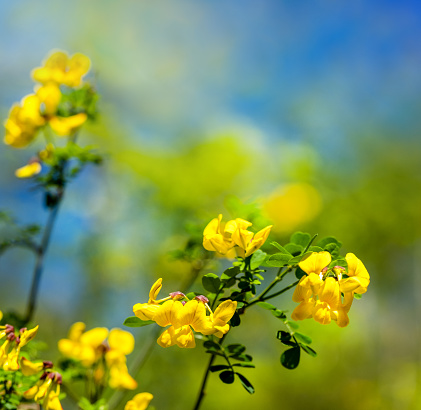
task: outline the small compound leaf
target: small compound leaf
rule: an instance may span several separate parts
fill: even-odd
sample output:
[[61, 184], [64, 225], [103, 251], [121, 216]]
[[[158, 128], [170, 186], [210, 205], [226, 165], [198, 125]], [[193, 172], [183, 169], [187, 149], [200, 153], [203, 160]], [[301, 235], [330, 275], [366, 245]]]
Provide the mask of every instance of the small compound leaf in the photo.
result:
[[238, 355], [232, 355], [231, 357], [236, 360], [243, 362], [251, 362], [253, 360], [251, 355], [245, 354], [240, 354]]
[[205, 289], [206, 290], [213, 293], [218, 293], [220, 286], [220, 280], [218, 276], [212, 273], [207, 273], [209, 274], [204, 275], [202, 279], [202, 284]]
[[291, 259], [292, 255], [288, 254], [276, 253], [267, 258], [265, 262], [266, 265], [272, 267], [282, 267], [288, 264]]
[[234, 266], [227, 269], [223, 272], [223, 274], [231, 278], [235, 276], [240, 273], [240, 268], [238, 266]]
[[295, 232], [291, 237], [290, 239], [291, 243], [298, 244], [296, 245], [300, 245], [304, 248], [308, 245], [311, 239], [311, 235], [308, 233], [299, 232]]
[[302, 270], [298, 265], [295, 271], [295, 275], [297, 279], [301, 279], [302, 277], [306, 275], [306, 272]]
[[151, 320], [147, 320], [145, 321], [135, 316], [130, 317], [126, 318], [123, 324], [128, 327], [141, 327], [149, 325], [155, 323], [155, 322]]
[[290, 244], [285, 245], [285, 249], [286, 249], [294, 256], [296, 256], [300, 254], [304, 249], [304, 247], [300, 245], [292, 243], [288, 243]]
[[278, 243], [276, 242], [271, 242], [271, 245], [275, 246], [280, 252], [280, 253], [285, 254], [290, 254], [287, 250]]
[[239, 312], [235, 312], [233, 316], [230, 321], [230, 325], [233, 327], [236, 327], [240, 325], [241, 323], [241, 319], [239, 314], [237, 313]]
[[269, 303], [265, 302], [259, 302], [256, 304], [264, 309], [271, 310], [275, 310], [276, 308], [275, 306]]
[[289, 265], [292, 265], [297, 264], [307, 257], [308, 257], [313, 253], [311, 252], [307, 252], [301, 255], [298, 255], [293, 258], [289, 260]]
[[210, 366], [209, 370], [212, 372], [214, 372], [228, 369], [231, 367], [227, 365], [212, 365], [214, 366]]
[[227, 384], [232, 384], [234, 381], [235, 375], [233, 371], [229, 370], [220, 373], [219, 376], [222, 382], [226, 383]]
[[206, 349], [211, 349], [220, 350], [221, 348], [221, 346], [217, 343], [211, 340], [207, 340], [209, 341], [205, 341], [203, 345]]
[[296, 346], [283, 352], [281, 356], [281, 363], [285, 368], [290, 369], [294, 369], [298, 366], [300, 359], [300, 347]]
[[286, 319], [287, 315], [286, 317], [285, 311], [283, 311], [279, 309], [274, 309], [276, 310], [271, 310], [271, 313], [276, 317], [282, 320]]
[[297, 340], [307, 345], [311, 344], [312, 343], [312, 339], [310, 337], [303, 334], [302, 333], [294, 332], [293, 335]]
[[362, 294], [354, 293], [354, 298], [357, 299], [361, 299], [362, 298]]
[[239, 362], [241, 363], [236, 363], [231, 366], [234, 366], [246, 368], [255, 368], [255, 365], [251, 363], [247, 363]]
[[319, 242], [318, 240], [317, 246], [321, 247], [324, 249], [326, 249], [326, 245], [331, 244], [336, 244], [340, 249], [342, 245], [343, 244], [334, 237], [329, 236], [324, 238], [322, 238]]
[[290, 320], [289, 320], [285, 322], [285, 325], [290, 326], [288, 327], [294, 330], [297, 330], [299, 327], [298, 323], [294, 321]]
[[310, 246], [308, 250], [312, 252], [322, 252], [324, 249], [322, 247], [316, 246]]
[[235, 374], [239, 377], [239, 378], [244, 388], [251, 394], [252, 394], [256, 391], [255, 390], [252, 384], [249, 382], [247, 378], [245, 378], [242, 374], [238, 373]]
[[246, 349], [246, 347], [244, 345], [240, 344], [230, 344], [232, 345], [228, 345], [227, 348], [228, 352], [231, 354], [237, 355], [243, 353]]
[[267, 253], [263, 252], [262, 250], [258, 249], [253, 254], [250, 261], [250, 266], [251, 270], [257, 269], [265, 260], [267, 256]]
[[315, 351], [310, 347], [306, 345], [302, 344], [300, 344], [300, 347], [308, 354], [313, 357], [316, 357], [317, 355], [316, 351]]

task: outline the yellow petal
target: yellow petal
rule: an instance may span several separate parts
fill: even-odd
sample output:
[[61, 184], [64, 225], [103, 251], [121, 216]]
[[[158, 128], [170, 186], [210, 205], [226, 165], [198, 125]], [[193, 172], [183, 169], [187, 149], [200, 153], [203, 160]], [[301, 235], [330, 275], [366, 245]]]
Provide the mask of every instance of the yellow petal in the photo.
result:
[[159, 278], [152, 286], [150, 291], [149, 294], [149, 303], [156, 300], [159, 293], [162, 287], [162, 278]]
[[30, 330], [27, 330], [22, 333], [20, 337], [20, 341], [19, 346], [20, 348], [24, 346], [28, 343], [36, 336], [39, 326], [36, 326], [36, 327]]
[[145, 392], [144, 393], [140, 393], [134, 396], [133, 399], [128, 402], [125, 407], [124, 410], [146, 410], [150, 402], [153, 398], [153, 395], [149, 393]]
[[24, 376], [31, 376], [42, 371], [44, 367], [42, 362], [34, 363], [27, 359], [23, 357], [21, 359], [21, 372], [22, 372]]
[[157, 342], [161, 347], [166, 348], [172, 346], [177, 343], [176, 342], [175, 335], [175, 330], [174, 326], [171, 326], [171, 327], [165, 330], [159, 337], [157, 341]]
[[138, 303], [133, 306], [133, 311], [136, 316], [142, 320], [146, 321], [147, 320], [155, 320], [155, 315], [162, 307], [162, 305], [144, 303], [142, 304]]
[[270, 225], [255, 234], [253, 239], [246, 249], [246, 257], [252, 254], [264, 244], [268, 237], [269, 236], [272, 225]]
[[45, 109], [45, 113], [51, 115], [56, 113], [59, 104], [62, 96], [62, 94], [58, 85], [54, 83], [50, 83], [36, 88], [36, 94], [44, 105]]
[[99, 346], [104, 342], [107, 337], [109, 332], [107, 328], [102, 327], [98, 327], [90, 330], [82, 334], [80, 338], [80, 342], [85, 345], [87, 345], [93, 348], [97, 348]]
[[314, 319], [318, 322], [322, 324], [329, 324], [331, 321], [331, 317], [329, 305], [325, 302], [317, 301], [313, 309], [313, 310], [312, 314]]
[[203, 234], [204, 236], [218, 234], [220, 233], [219, 230], [220, 223], [222, 218], [222, 214], [219, 214], [218, 218], [215, 218], [211, 220], [205, 228]]
[[292, 320], [303, 320], [312, 317], [312, 315], [313, 309], [315, 305], [315, 301], [314, 299], [310, 299], [307, 301], [302, 301], [294, 310], [291, 315]]
[[357, 258], [354, 254], [350, 253], [346, 254], [346, 259], [348, 266], [348, 277], [358, 277], [359, 279], [360, 286], [353, 291], [359, 293], [365, 293], [370, 282], [370, 277], [368, 272], [361, 260]]
[[299, 263], [299, 267], [308, 274], [313, 273], [319, 275], [323, 269], [330, 264], [331, 260], [331, 256], [329, 252], [324, 251], [322, 252], [313, 252], [305, 259]]
[[50, 119], [49, 123], [51, 127], [56, 134], [60, 136], [67, 136], [71, 134], [77, 130], [87, 119], [87, 115], [84, 113], [80, 113], [69, 117], [54, 117]]
[[339, 285], [337, 281], [332, 277], [328, 277], [325, 281], [320, 290], [319, 295], [319, 299], [320, 301], [328, 303], [331, 309], [335, 310], [340, 303], [340, 294]]
[[114, 389], [128, 389], [132, 390], [138, 387], [137, 381], [132, 378], [128, 372], [127, 365], [122, 364], [115, 366], [110, 367], [110, 375], [109, 386]]
[[85, 331], [86, 327], [85, 323], [81, 322], [75, 322], [71, 327], [69, 331], [69, 335], [68, 338], [73, 341], [78, 341], [83, 332]]
[[125, 331], [118, 328], [115, 328], [110, 331], [108, 338], [109, 347], [118, 351], [125, 355], [129, 354], [134, 350], [135, 340], [133, 336], [130, 332]]
[[303, 286], [303, 282], [305, 279], [307, 283], [308, 281], [307, 276], [303, 276], [300, 280], [295, 289], [292, 298], [293, 302], [300, 303], [307, 300], [312, 296], [312, 292], [310, 288], [310, 286]]
[[42, 168], [41, 164], [39, 162], [35, 161], [31, 163], [19, 168], [15, 171], [15, 176], [19, 178], [29, 178], [40, 173]]
[[225, 300], [218, 306], [213, 315], [213, 321], [218, 320], [223, 322], [226, 323], [231, 319], [235, 312], [237, 307], [237, 302], [235, 301], [229, 300]]
[[195, 345], [195, 340], [193, 332], [190, 327], [191, 326], [186, 325], [188, 326], [183, 326], [180, 328], [176, 329], [175, 334], [175, 340], [178, 347], [183, 348], [193, 348], [197, 345]]
[[176, 322], [177, 315], [179, 310], [183, 307], [182, 303], [179, 301], [168, 300], [162, 304], [160, 309], [155, 313], [154, 319], [157, 324], [162, 327], [165, 327]]

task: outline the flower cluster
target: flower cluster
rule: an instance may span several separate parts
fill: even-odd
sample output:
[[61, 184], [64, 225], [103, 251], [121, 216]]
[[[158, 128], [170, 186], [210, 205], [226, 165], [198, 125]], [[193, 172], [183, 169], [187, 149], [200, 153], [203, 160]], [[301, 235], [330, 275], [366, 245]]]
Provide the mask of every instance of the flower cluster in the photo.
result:
[[163, 332], [157, 341], [160, 346], [165, 347], [176, 345], [182, 348], [195, 348], [195, 339], [192, 329], [205, 335], [214, 335], [219, 338], [228, 332], [229, 328], [228, 322], [234, 314], [237, 306], [237, 302], [230, 300], [226, 300], [219, 305], [213, 313], [208, 304], [208, 299], [204, 296], [196, 296], [193, 300], [188, 300], [186, 296], [180, 292], [172, 292], [170, 296], [160, 300], [156, 300], [162, 285], [162, 279], [158, 279], [153, 285], [149, 294], [149, 301], [146, 303], [138, 303], [133, 306], [133, 311], [136, 316], [142, 320], [152, 320], [162, 327], [171, 326]]
[[[87, 113], [82, 109], [63, 110], [60, 105], [64, 95], [69, 94], [73, 89], [82, 85], [82, 77], [89, 71], [90, 61], [87, 56], [77, 53], [70, 57], [65, 52], [56, 51], [46, 59], [43, 66], [32, 70], [32, 78], [38, 83], [34, 89], [34, 93], [25, 96], [20, 103], [13, 105], [4, 124], [6, 131], [4, 142], [15, 148], [24, 148], [34, 140], [39, 130], [47, 124], [59, 136], [71, 136], [88, 118]], [[16, 175], [23, 178], [35, 175], [41, 171], [40, 158], [32, 158], [27, 165], [17, 170]]]
[[331, 261], [331, 256], [329, 252], [313, 252], [311, 255], [299, 263], [299, 267], [307, 274], [300, 279], [293, 295], [293, 301], [300, 303], [294, 310], [291, 316], [293, 320], [301, 320], [312, 317], [318, 322], [322, 324], [328, 324], [333, 320], [341, 327], [346, 327], [349, 323], [348, 313], [352, 304], [355, 293], [361, 294], [366, 292], [370, 281], [370, 277], [363, 263], [353, 253], [348, 253], [345, 258], [348, 266], [347, 271], [344, 267], [338, 266], [328, 268]]
[[7, 371], [14, 371], [19, 370], [19, 355], [22, 347], [32, 340], [36, 335], [38, 330], [38, 326], [30, 330], [26, 328], [21, 328], [17, 334], [13, 325], [6, 324], [6, 325], [0, 327], [0, 340], [5, 339], [3, 344], [0, 347], [0, 367]]
[[61, 353], [67, 357], [80, 361], [84, 367], [90, 367], [94, 368], [94, 378], [98, 384], [109, 374], [108, 384], [111, 388], [134, 389], [137, 387], [137, 382], [129, 375], [125, 357], [133, 351], [135, 342], [132, 334], [123, 330], [117, 328], [110, 330], [100, 327], [85, 332], [86, 326], [83, 322], [76, 322], [71, 327], [69, 333], [68, 338], [62, 339], [58, 342], [58, 347]]
[[42, 375], [36, 384], [28, 390], [23, 394], [26, 399], [33, 400], [38, 403], [41, 404], [43, 409], [48, 410], [63, 410], [59, 398], [60, 390], [60, 386], [62, 382], [62, 377], [60, 373], [51, 371], [51, 369], [47, 369]]
[[221, 223], [222, 217], [221, 213], [218, 218], [214, 218], [206, 227], [204, 231], [203, 245], [206, 250], [218, 252], [223, 255], [225, 255], [236, 246], [238, 256], [245, 258], [249, 256], [263, 245], [269, 235], [272, 225], [266, 227], [255, 234], [247, 229], [252, 225], [252, 223], [240, 218], [236, 218], [225, 223]]

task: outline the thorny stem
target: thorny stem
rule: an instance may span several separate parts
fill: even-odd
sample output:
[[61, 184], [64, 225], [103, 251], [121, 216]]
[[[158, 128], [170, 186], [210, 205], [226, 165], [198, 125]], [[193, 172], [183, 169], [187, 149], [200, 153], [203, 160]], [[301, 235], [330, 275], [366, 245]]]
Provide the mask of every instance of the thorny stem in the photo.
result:
[[[210, 369], [217, 355], [216, 354], [212, 354], [205, 372], [204, 377], [202, 381], [198, 397], [197, 399], [193, 410], [198, 410], [206, 393], [205, 389], [210, 372]], [[221, 346], [224, 340], [228, 333], [227, 333], [223, 335], [223, 337], [219, 340], [218, 344]]]

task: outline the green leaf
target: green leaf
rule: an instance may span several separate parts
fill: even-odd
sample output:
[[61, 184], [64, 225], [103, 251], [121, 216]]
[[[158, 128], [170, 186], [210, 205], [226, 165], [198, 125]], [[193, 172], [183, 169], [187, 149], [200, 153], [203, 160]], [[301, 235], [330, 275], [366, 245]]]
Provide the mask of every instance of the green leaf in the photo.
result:
[[327, 244], [324, 249], [329, 252], [330, 252], [332, 256], [336, 256], [340, 254], [339, 253], [340, 248], [337, 244], [331, 243], [329, 244]]
[[282, 246], [278, 243], [274, 241], [275, 242], [271, 242], [271, 245], [277, 248], [280, 252], [281, 253], [285, 254], [289, 254], [289, 252]]
[[128, 327], [141, 327], [149, 325], [155, 323], [155, 322], [151, 320], [147, 320], [145, 321], [135, 316], [130, 317], [126, 318], [123, 324]]
[[251, 363], [247, 363], [239, 362], [241, 363], [236, 363], [231, 366], [235, 367], [234, 366], [246, 368], [255, 368], [255, 365]]
[[326, 245], [331, 244], [335, 244], [340, 248], [342, 245], [343, 244], [334, 237], [328, 236], [318, 241], [318, 246], [324, 248], [322, 249], [326, 249]]
[[251, 362], [253, 357], [247, 354], [240, 354], [238, 355], [232, 355], [231, 357], [236, 360], [243, 362]]
[[221, 381], [227, 384], [231, 384], [234, 382], [234, 378], [235, 376], [234, 372], [230, 370], [231, 371], [224, 371], [219, 374]]
[[291, 335], [291, 334], [285, 331], [280, 330], [279, 332], [278, 330], [277, 337], [280, 341], [281, 339], [281, 342], [290, 341], [292, 336]]
[[286, 319], [285, 311], [283, 311], [279, 309], [274, 309], [276, 310], [271, 310], [271, 313], [276, 317], [282, 320]]
[[292, 255], [288, 254], [278, 253], [272, 255], [268, 258], [266, 259], [265, 263], [267, 266], [274, 267], [282, 267], [288, 264], [291, 259]]
[[213, 293], [218, 293], [221, 284], [220, 280], [218, 276], [212, 273], [207, 273], [209, 274], [204, 275], [202, 279], [202, 284], [205, 290], [206, 290]]
[[240, 273], [240, 270], [238, 266], [234, 266], [227, 269], [222, 273], [230, 278], [233, 277]]
[[203, 345], [206, 349], [211, 349], [220, 350], [221, 348], [221, 346], [217, 343], [211, 340], [207, 340], [209, 341], [205, 341]]
[[239, 314], [237, 313], [239, 312], [235, 312], [230, 321], [230, 324], [232, 327], [236, 327], [240, 325], [241, 323], [241, 319]]
[[231, 367], [227, 365], [214, 365], [209, 368], [209, 369], [212, 373], [213, 372], [229, 369]]
[[292, 265], [297, 264], [307, 257], [311, 255], [313, 253], [311, 252], [306, 252], [305, 254], [296, 256], [293, 258], [289, 260], [289, 264]]
[[196, 298], [194, 297], [200, 295], [200, 293], [196, 292], [188, 292], [190, 293], [186, 294], [186, 297], [190, 300]]
[[291, 236], [290, 241], [293, 243], [300, 245], [304, 248], [308, 245], [311, 239], [311, 235], [308, 233], [298, 232], [296, 232]]
[[292, 329], [297, 330], [299, 327], [298, 323], [294, 321], [290, 320], [286, 321], [285, 320], [285, 325], [289, 326]]
[[265, 302], [259, 302], [256, 304], [264, 309], [269, 310], [276, 310], [277, 308], [273, 305], [269, 303]]
[[304, 249], [304, 247], [303, 246], [292, 243], [288, 243], [290, 244], [285, 245], [285, 249], [293, 255], [296, 256], [300, 254]]
[[362, 294], [354, 293], [354, 298], [357, 299], [361, 299], [362, 298]]
[[300, 344], [300, 347], [308, 354], [313, 357], [316, 357], [317, 355], [316, 351], [313, 350], [313, 349], [306, 345], [302, 344]]
[[301, 279], [302, 277], [306, 275], [306, 272], [302, 270], [298, 265], [295, 271], [295, 275], [297, 279]]
[[237, 373], [236, 374], [239, 378], [244, 388], [251, 394], [253, 394], [255, 391], [254, 386], [253, 388], [252, 384], [248, 381], [249, 380], [242, 375], [243, 374]]
[[322, 247], [316, 246], [310, 246], [308, 250], [312, 252], [322, 252], [324, 249]]
[[294, 369], [298, 366], [300, 359], [300, 347], [296, 346], [283, 352], [280, 359], [283, 366], [288, 369]]
[[240, 344], [230, 344], [232, 345], [228, 345], [227, 348], [228, 352], [234, 355], [237, 355], [243, 353], [246, 349], [246, 347], [244, 345]]
[[294, 332], [293, 335], [297, 340], [307, 345], [312, 343], [312, 339], [309, 337], [303, 334], [296, 332]]
[[263, 250], [257, 249], [253, 254], [250, 261], [250, 266], [251, 270], [257, 269], [265, 260], [267, 255], [268, 254], [262, 251]]

